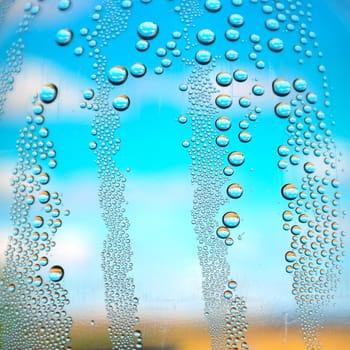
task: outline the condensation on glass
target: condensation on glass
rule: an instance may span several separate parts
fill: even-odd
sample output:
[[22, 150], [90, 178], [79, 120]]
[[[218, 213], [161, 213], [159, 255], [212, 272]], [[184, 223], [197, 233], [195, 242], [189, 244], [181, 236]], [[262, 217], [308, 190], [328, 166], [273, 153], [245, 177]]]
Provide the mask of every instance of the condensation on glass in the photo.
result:
[[[229, 255], [242, 248], [244, 238], [240, 227], [247, 219], [241, 205], [247, 196], [252, 201], [250, 177], [254, 167], [270, 157], [277, 159], [274, 168], [265, 172], [279, 174], [282, 183], [275, 188], [282, 203], [280, 230], [290, 241], [281, 262], [290, 282], [289, 290], [294, 299], [304, 344], [307, 349], [321, 349], [320, 331], [325, 320], [322, 315], [332, 302], [340, 277], [344, 252], [344, 233], [339, 222], [339, 183], [337, 165], [337, 145], [333, 137], [327, 74], [312, 23], [312, 5], [306, 1], [211, 0], [201, 1], [104, 0], [88, 2], [61, 0], [51, 4], [47, 1], [2, 1], [0, 13], [0, 26], [11, 32], [3, 33], [7, 46], [3, 45], [0, 87], [1, 124], [6, 122], [7, 102], [15, 83], [19, 82], [27, 60], [26, 49], [34, 50], [30, 41], [44, 39], [64, 54], [64, 61], [70, 54], [69, 69], [78, 71], [82, 60], [89, 63], [90, 75], [85, 77], [88, 85], [80, 93], [82, 99], [74, 101], [78, 112], [91, 120], [90, 148], [96, 163], [97, 193], [105, 234], [98, 233], [103, 245], [98, 264], [102, 267], [105, 306], [110, 345], [114, 349], [151, 349], [143, 340], [146, 336], [139, 326], [138, 308], [142, 305], [135, 292], [138, 281], [133, 275], [133, 237], [130, 231], [134, 218], [127, 215], [126, 189], [129, 169], [119, 167], [124, 140], [119, 135], [124, 113], [132, 114], [135, 101], [131, 90], [139, 84], [147, 88], [147, 79], [158, 79], [159, 86], [169, 90], [168, 78], [175, 72], [178, 84], [170, 87], [187, 101], [187, 108], [177, 115], [166, 115], [187, 134], [178, 150], [188, 152], [188, 170], [193, 188], [192, 227], [202, 279], [203, 314], [212, 349], [249, 349], [249, 327], [254, 327], [254, 320], [249, 321], [249, 300], [241, 290], [237, 270], [244, 270], [245, 266], [231, 265]], [[71, 290], [65, 288], [65, 261], [51, 263], [60, 231], [66, 220], [74, 220], [74, 215], [64, 204], [56, 170], [60, 150], [47, 120], [60, 113], [61, 82], [44, 72], [46, 82], [32, 92], [32, 105], [27, 104], [28, 114], [21, 117], [22, 126], [16, 143], [17, 157], [11, 176], [12, 201], [9, 220], [13, 228], [8, 238], [0, 285], [1, 315], [1, 341], [3, 349], [71, 349], [73, 317], [68, 313]], [[41, 21], [49, 20], [53, 15], [62, 18], [62, 27], [55, 21], [55, 34], [49, 37], [39, 29]], [[274, 137], [278, 134], [274, 154], [259, 153], [259, 142], [275, 144]], [[262, 138], [259, 128], [265, 119], [269, 120], [271, 133]], [[58, 60], [42, 47], [41, 59]], [[82, 20], [69, 17], [80, 5]], [[17, 27], [9, 26], [7, 17], [17, 19]], [[140, 157], [148, 157], [140, 147]], [[94, 315], [91, 315], [91, 326], [95, 326]]]

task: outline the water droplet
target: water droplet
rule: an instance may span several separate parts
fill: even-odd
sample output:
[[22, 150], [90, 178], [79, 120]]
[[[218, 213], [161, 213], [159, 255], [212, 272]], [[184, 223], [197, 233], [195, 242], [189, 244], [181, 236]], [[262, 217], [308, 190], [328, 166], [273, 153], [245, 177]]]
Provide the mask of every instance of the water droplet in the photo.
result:
[[232, 5], [237, 6], [241, 6], [243, 4], [243, 0], [231, 0]]
[[147, 70], [145, 65], [142, 63], [136, 63], [131, 66], [130, 71], [131, 75], [135, 77], [143, 77], [146, 73]]
[[246, 143], [251, 141], [252, 137], [251, 133], [247, 131], [243, 131], [241, 132], [240, 132], [238, 136], [240, 141]]
[[223, 239], [227, 239], [225, 238], [229, 237], [230, 233], [229, 229], [226, 227], [222, 226], [220, 227], [216, 230], [216, 234], [218, 238]]
[[35, 228], [39, 228], [43, 226], [44, 222], [44, 219], [40, 216], [35, 216], [33, 220], [33, 225]]
[[121, 7], [124, 9], [130, 9], [132, 6], [132, 1], [130, 0], [123, 0], [121, 4]]
[[307, 162], [304, 164], [304, 168], [305, 172], [309, 173], [309, 174], [314, 172], [315, 170], [315, 165], [311, 162]]
[[63, 28], [65, 29], [60, 29], [56, 34], [56, 43], [61, 46], [64, 46], [69, 44], [72, 40], [73, 36], [73, 32], [69, 29]]
[[47, 191], [41, 191], [39, 194], [38, 198], [40, 203], [44, 204], [47, 203], [50, 199], [50, 193]]
[[265, 23], [265, 27], [269, 30], [271, 31], [275, 31], [279, 29], [279, 23], [276, 19], [270, 18], [271, 19], [267, 19]]
[[225, 52], [225, 58], [229, 61], [234, 61], [238, 59], [239, 57], [239, 53], [237, 51], [230, 49]]
[[108, 80], [114, 85], [119, 85], [123, 83], [127, 80], [128, 74], [128, 72], [126, 68], [122, 66], [115, 66], [111, 68], [108, 73]]
[[249, 98], [244, 96], [245, 97], [241, 97], [239, 100], [239, 104], [242, 108], [246, 108], [250, 106], [251, 104], [251, 102]]
[[264, 87], [261, 85], [257, 84], [253, 86], [252, 89], [253, 94], [257, 96], [261, 96], [263, 95], [265, 91], [264, 92]]
[[216, 144], [220, 147], [226, 147], [229, 143], [230, 140], [229, 139], [226, 135], [219, 135], [216, 139]]
[[220, 10], [222, 5], [220, 0], [206, 0], [204, 5], [206, 10], [208, 10], [210, 12], [216, 12]]
[[237, 288], [237, 282], [233, 280], [232, 280], [228, 282], [228, 287], [233, 290]]
[[308, 94], [307, 92], [306, 98], [307, 102], [311, 104], [315, 104], [316, 103], [318, 99], [316, 94], [313, 92], [309, 92]]
[[221, 94], [216, 97], [215, 102], [218, 107], [225, 109], [225, 108], [229, 108], [232, 104], [232, 99], [230, 95], [226, 94]]
[[145, 40], [141, 40], [137, 41], [135, 46], [138, 51], [146, 51], [149, 47], [149, 42]]
[[285, 255], [285, 259], [288, 263], [292, 263], [296, 261], [296, 254], [292, 251], [288, 251]]
[[112, 103], [113, 107], [117, 110], [119, 111], [123, 111], [127, 109], [128, 109], [129, 105], [130, 105], [130, 101], [128, 96], [122, 94], [115, 97]]
[[291, 211], [287, 210], [285, 210], [282, 215], [283, 219], [288, 222], [293, 220], [293, 213]]
[[49, 271], [49, 276], [50, 280], [54, 282], [58, 282], [61, 281], [64, 276], [64, 271], [62, 267], [58, 265], [55, 265], [51, 267]]
[[216, 79], [217, 84], [221, 86], [228, 86], [230, 85], [232, 81], [232, 77], [230, 73], [226, 72], [221, 72], [217, 74]]
[[287, 80], [280, 78], [274, 80], [272, 85], [274, 93], [279, 96], [286, 96], [290, 93], [291, 89], [291, 85]]
[[228, 290], [227, 289], [224, 293], [224, 298], [227, 299], [231, 299], [233, 295], [232, 296], [232, 291]]
[[228, 159], [229, 163], [234, 166], [239, 166], [243, 164], [245, 160], [245, 157], [243, 153], [238, 151], [234, 151], [229, 154]]
[[283, 197], [288, 200], [292, 200], [296, 199], [298, 195], [298, 191], [297, 187], [293, 184], [287, 184], [282, 187], [281, 192]]
[[212, 30], [208, 29], [201, 29], [197, 34], [197, 40], [202, 44], [207, 45], [212, 44], [215, 40], [215, 34]]
[[187, 122], [187, 117], [184, 115], [182, 115], [178, 117], [178, 119], [179, 123], [184, 124]]
[[233, 29], [230, 29], [226, 30], [225, 34], [225, 38], [229, 41], [236, 41], [240, 38], [240, 34], [239, 31]]
[[89, 100], [91, 100], [94, 96], [94, 90], [92, 89], [86, 89], [83, 93], [83, 95], [84, 99]]
[[70, 8], [71, 4], [71, 0], [60, 0], [58, 4], [58, 8], [59, 10], [64, 11]]
[[230, 166], [226, 166], [223, 170], [224, 175], [229, 176], [233, 175], [234, 171], [234, 169]]
[[236, 183], [232, 183], [234, 184], [230, 184], [227, 188], [227, 192], [228, 196], [234, 199], [237, 199], [241, 197], [243, 193], [243, 189], [241, 185]]
[[284, 102], [279, 102], [275, 107], [275, 112], [278, 117], [282, 118], [286, 118], [290, 116], [291, 112], [291, 107], [288, 103]]
[[49, 103], [53, 102], [56, 98], [58, 93], [58, 89], [57, 89], [56, 85], [52, 84], [46, 84], [41, 88], [39, 96], [40, 96], [41, 101], [45, 103]]
[[238, 14], [231, 14], [228, 19], [228, 23], [233, 26], [236, 27], [241, 27], [244, 23], [244, 17], [242, 15]]
[[271, 51], [275, 52], [279, 52], [283, 50], [284, 48], [284, 44], [282, 40], [278, 38], [273, 38], [268, 41], [268, 46]]
[[43, 281], [41, 277], [42, 276], [35, 276], [33, 282], [34, 286], [39, 287], [41, 286]]
[[293, 83], [294, 89], [298, 92], [302, 92], [306, 90], [307, 88], [307, 84], [305, 80], [301, 78], [297, 78], [299, 79], [295, 79]]
[[238, 214], [237, 213], [232, 211], [233, 212], [228, 212], [223, 215], [222, 220], [223, 224], [227, 227], [230, 228], [234, 228], [238, 226], [240, 222], [240, 218]]
[[215, 124], [216, 128], [222, 131], [226, 131], [230, 129], [231, 125], [231, 121], [229, 117], [225, 116], [220, 116], [222, 117], [217, 118], [215, 122]]
[[198, 63], [203, 65], [208, 64], [211, 60], [211, 55], [210, 51], [206, 50], [200, 50], [196, 52], [195, 58]]
[[239, 82], [243, 82], [247, 80], [248, 78], [248, 74], [245, 70], [241, 69], [238, 69], [234, 71], [233, 76], [235, 80]]
[[153, 22], [149, 21], [147, 21], [140, 24], [137, 31], [139, 35], [142, 39], [146, 39], [148, 40], [152, 39], [156, 37], [159, 31], [159, 28], [157, 24]]

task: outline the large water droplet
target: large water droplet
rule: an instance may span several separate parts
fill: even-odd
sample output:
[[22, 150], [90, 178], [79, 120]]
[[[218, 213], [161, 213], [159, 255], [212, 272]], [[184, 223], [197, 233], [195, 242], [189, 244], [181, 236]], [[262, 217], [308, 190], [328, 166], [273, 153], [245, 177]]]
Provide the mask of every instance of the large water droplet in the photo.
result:
[[232, 211], [233, 212], [228, 212], [223, 215], [222, 221], [225, 226], [229, 228], [234, 228], [238, 226], [240, 222], [240, 218], [238, 214], [237, 213]]
[[225, 239], [228, 237], [229, 237], [230, 233], [229, 229], [226, 227], [222, 226], [220, 227], [216, 230], [216, 234], [218, 238]]
[[285, 259], [288, 263], [292, 263], [296, 261], [296, 254], [292, 251], [288, 251], [285, 255]]
[[282, 40], [278, 38], [273, 38], [268, 41], [268, 46], [271, 51], [275, 52], [279, 52], [283, 50], [284, 48], [284, 44]]
[[288, 103], [284, 102], [279, 102], [275, 107], [275, 112], [278, 117], [282, 118], [286, 118], [290, 116], [291, 112], [291, 107]]
[[57, 282], [61, 281], [64, 275], [64, 271], [62, 267], [58, 265], [55, 265], [51, 267], [49, 271], [49, 277], [51, 281], [56, 282]]
[[226, 72], [221, 72], [217, 74], [216, 78], [216, 82], [221, 86], [228, 86], [230, 85], [232, 81], [232, 77], [230, 73]]
[[220, 10], [222, 5], [220, 0], [206, 0], [205, 3], [205, 9], [211, 12], [216, 12]]
[[229, 24], [230, 24], [235, 27], [241, 27], [244, 23], [244, 17], [242, 15], [238, 14], [231, 14], [228, 19]]
[[211, 52], [207, 50], [198, 50], [195, 56], [196, 61], [200, 64], [204, 65], [209, 63], [211, 60]]
[[291, 85], [287, 80], [280, 78], [274, 80], [272, 85], [274, 93], [279, 96], [285, 96], [289, 94], [291, 90]]
[[207, 45], [212, 44], [215, 40], [215, 34], [212, 30], [208, 29], [201, 29], [197, 34], [197, 40], [202, 44]]
[[145, 65], [142, 63], [136, 63], [131, 66], [130, 71], [131, 75], [135, 77], [143, 77], [146, 73], [147, 70]]
[[123, 94], [116, 96], [113, 101], [112, 104], [115, 109], [119, 111], [123, 111], [127, 109], [128, 108], [130, 104], [130, 100], [129, 97]]
[[140, 24], [137, 31], [139, 35], [142, 39], [146, 39], [148, 40], [152, 39], [156, 37], [159, 31], [159, 28], [157, 24], [153, 22], [149, 21], [147, 21]]
[[225, 116], [222, 116], [216, 119], [218, 120], [215, 121], [215, 125], [217, 128], [218, 129], [222, 131], [226, 131], [230, 129], [231, 125], [231, 121], [229, 117]]
[[238, 69], [234, 71], [233, 76], [235, 80], [239, 82], [243, 82], [247, 80], [248, 78], [248, 74], [245, 70], [241, 69]]
[[268, 30], [275, 31], [279, 29], [279, 22], [275, 19], [271, 18], [267, 20], [266, 19], [265, 26]]
[[299, 92], [302, 92], [306, 90], [307, 88], [307, 84], [305, 80], [301, 78], [297, 78], [299, 79], [295, 79], [293, 83], [294, 89]]
[[230, 95], [226, 94], [221, 94], [217, 96], [215, 100], [217, 106], [224, 109], [229, 108], [232, 104], [232, 99]]
[[41, 88], [39, 96], [40, 96], [41, 101], [45, 103], [49, 103], [53, 102], [56, 98], [58, 93], [58, 89], [57, 89], [56, 85], [52, 84], [46, 84]]
[[71, 5], [71, 0], [60, 0], [58, 4], [58, 9], [62, 11], [68, 10]]
[[234, 199], [240, 198], [241, 197], [243, 193], [243, 189], [241, 185], [236, 183], [232, 184], [230, 184], [227, 188], [227, 192], [228, 196]]
[[63, 46], [68, 45], [71, 41], [73, 37], [73, 32], [69, 29], [63, 28], [65, 29], [60, 29], [56, 34], [56, 43], [61, 46]]
[[108, 80], [114, 85], [119, 85], [125, 82], [128, 76], [128, 72], [126, 68], [122, 66], [115, 66], [111, 68], [108, 73]]
[[228, 159], [229, 163], [234, 166], [239, 166], [243, 164], [245, 160], [245, 157], [243, 153], [238, 151], [234, 151], [229, 154]]
[[282, 187], [281, 192], [284, 198], [288, 200], [292, 200], [296, 199], [298, 195], [298, 191], [297, 187], [293, 184], [287, 184]]

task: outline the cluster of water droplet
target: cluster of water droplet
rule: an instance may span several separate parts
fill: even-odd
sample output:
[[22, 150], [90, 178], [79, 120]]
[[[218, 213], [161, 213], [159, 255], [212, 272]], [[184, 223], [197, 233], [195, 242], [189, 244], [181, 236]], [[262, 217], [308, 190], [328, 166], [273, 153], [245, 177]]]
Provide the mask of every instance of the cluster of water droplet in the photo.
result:
[[[187, 116], [181, 115], [178, 120], [184, 125], [190, 118], [193, 136], [182, 144], [190, 150], [192, 180], [196, 186], [192, 212], [194, 227], [198, 241], [198, 256], [202, 267], [205, 314], [208, 319], [213, 349], [249, 349], [244, 336], [248, 326], [245, 317], [246, 307], [243, 299], [234, 294], [237, 283], [232, 281], [227, 284], [230, 269], [227, 260], [227, 247], [235, 244], [231, 234], [240, 225], [240, 215], [234, 209], [220, 213], [223, 204], [240, 198], [244, 193], [242, 185], [233, 180], [227, 183], [234, 171], [244, 164], [245, 155], [241, 148], [253, 138], [248, 128], [262, 110], [258, 105], [253, 105], [265, 92], [266, 86], [261, 85], [250, 71], [236, 64], [246, 50], [253, 69], [264, 70], [267, 60], [275, 60], [292, 53], [303, 54], [309, 59], [318, 47], [315, 33], [307, 28], [311, 18], [311, 5], [300, 1], [276, 1], [270, 5], [266, 1], [250, 0], [250, 4], [235, 0], [225, 5], [219, 0], [183, 1], [174, 8], [184, 26], [183, 31], [173, 31], [168, 41], [154, 50], [161, 63], [152, 70], [159, 75], [172, 66], [174, 58], [194, 67], [186, 83], [179, 85], [181, 91], [187, 92], [190, 106]], [[325, 123], [326, 114], [319, 106], [321, 97], [307, 89], [307, 82], [299, 77], [292, 82], [282, 77], [277, 77], [271, 84], [272, 92], [280, 99], [271, 109], [279, 119], [286, 120], [289, 139], [277, 149], [280, 157], [278, 168], [283, 170], [295, 166], [305, 172], [300, 180], [282, 186], [282, 195], [289, 200], [289, 208], [283, 213], [284, 229], [292, 233], [291, 250], [286, 253], [287, 271], [294, 273], [293, 293], [296, 297], [306, 344], [310, 349], [319, 347], [317, 335], [322, 308], [332, 297], [340, 269], [343, 242], [337, 221], [339, 193], [336, 188], [339, 184], [334, 175], [336, 155], [330, 129]], [[124, 192], [126, 179], [116, 165], [114, 158], [120, 147], [120, 139], [115, 137], [119, 124], [119, 114], [132, 106], [129, 96], [121, 92], [110, 101], [110, 94], [115, 87], [120, 87], [130, 78], [142, 78], [149, 70], [141, 60], [126, 66], [110, 64], [102, 49], [127, 28], [132, 2], [104, 0], [103, 5], [97, 5], [91, 18], [96, 24], [93, 30], [81, 28], [80, 35], [86, 38], [90, 57], [94, 57], [94, 73], [90, 76], [96, 83], [96, 89], [89, 88], [84, 91], [82, 107], [96, 111], [91, 134], [97, 139], [88, 145], [96, 153], [101, 181], [100, 200], [108, 233], [103, 252], [103, 264], [106, 286], [106, 305], [111, 325], [109, 330], [114, 348], [122, 349], [143, 346], [134, 333], [137, 300], [134, 296], [133, 280], [128, 275], [132, 269], [130, 240], [127, 231], [130, 224], [124, 213]], [[150, 41], [158, 44], [159, 25], [151, 21], [141, 21], [134, 30], [139, 36], [134, 48], [141, 54], [150, 49]], [[247, 36], [243, 8], [253, 4], [261, 6], [261, 12], [266, 18], [262, 26]], [[63, 28], [57, 32], [56, 43], [64, 47], [73, 40], [73, 31]], [[216, 31], [215, 16], [222, 14], [224, 5], [230, 7], [226, 21], [227, 28], [223, 34], [220, 23]], [[194, 30], [196, 18], [203, 15], [212, 16], [212, 26]], [[325, 67], [319, 63], [316, 69], [322, 74], [324, 93], [323, 106], [329, 106]], [[233, 111], [241, 116], [237, 139], [231, 139]], [[225, 52], [216, 52], [215, 43], [220, 36], [225, 38]], [[216, 72], [221, 54], [230, 70]], [[249, 94], [237, 96], [235, 92], [239, 86], [249, 87]], [[73, 52], [78, 56], [84, 54], [85, 48], [79, 45]], [[317, 160], [322, 160], [327, 169], [321, 175]], [[186, 56], [180, 49], [180, 40], [185, 40]], [[307, 63], [300, 56], [295, 63]], [[221, 224], [215, 219], [221, 215]], [[294, 41], [296, 45], [285, 45]]]
[[[131, 257], [132, 255], [130, 238], [128, 233], [129, 223], [128, 219], [125, 215], [125, 200], [124, 195], [126, 178], [117, 166], [114, 158], [120, 147], [120, 139], [115, 136], [119, 125], [119, 113], [127, 109], [130, 104], [130, 98], [124, 94], [118, 94], [111, 102], [110, 95], [113, 88], [122, 84], [129, 78], [129, 70], [131, 76], [136, 78], [141, 77], [146, 73], [146, 67], [141, 63], [135, 63], [128, 69], [122, 66], [110, 66], [108, 58], [104, 54], [104, 47], [108, 45], [111, 40], [117, 38], [121, 32], [126, 30], [132, 2], [104, 0], [101, 5], [96, 5], [91, 18], [96, 24], [92, 31], [86, 27], [80, 29], [80, 35], [87, 40], [88, 55], [94, 58], [92, 80], [96, 83], [94, 88], [89, 87], [83, 93], [84, 102], [79, 106], [95, 111], [95, 115], [92, 125], [91, 133], [95, 140], [89, 142], [89, 147], [96, 155], [98, 167], [98, 175], [100, 179], [99, 198], [103, 219], [108, 232], [105, 239], [102, 254], [102, 268], [104, 273], [105, 287], [105, 301], [107, 313], [110, 324], [108, 329], [113, 349], [123, 350], [142, 349], [142, 336], [140, 332], [135, 330], [138, 299], [134, 295], [134, 282], [130, 274], [132, 267]], [[72, 42], [74, 34], [70, 29], [64, 28], [57, 32], [56, 41], [58, 45], [64, 46]], [[139, 35], [151, 39], [153, 27], [148, 22], [139, 28]], [[74, 54], [79, 56], [85, 53], [85, 46], [77, 46], [74, 50]]]
[[[218, 113], [218, 106], [212, 103], [213, 97], [218, 93], [217, 86], [209, 77], [215, 66], [208, 66], [199, 65], [191, 71], [192, 73], [186, 84], [180, 85], [180, 90], [187, 91], [190, 105], [188, 113], [192, 130], [192, 136], [190, 140], [185, 140], [183, 146], [188, 147], [192, 162], [191, 167], [192, 181], [196, 186], [194, 197], [192, 214], [194, 227], [198, 243], [198, 254], [202, 270], [203, 282], [203, 296], [205, 304], [205, 315], [208, 320], [211, 339], [213, 348], [218, 349], [230, 348], [233, 344], [237, 345], [245, 341], [244, 334], [248, 326], [243, 315], [243, 309], [238, 296], [233, 297], [237, 284], [234, 280], [227, 283], [230, 267], [227, 261], [227, 247], [233, 244], [233, 240], [230, 236], [230, 228], [237, 227], [240, 220], [238, 214], [232, 211], [224, 214], [222, 220], [224, 226], [218, 226], [216, 218], [220, 211], [221, 205], [227, 201], [221, 191], [227, 180], [222, 171], [225, 166], [228, 153], [225, 147], [219, 145], [216, 136], [217, 130], [226, 131], [230, 129], [231, 125], [230, 119], [224, 116], [218, 117], [213, 124], [213, 117]], [[228, 186], [227, 192], [231, 198], [239, 198], [243, 191], [240, 185], [234, 183]], [[187, 116], [182, 115], [177, 120], [182, 124], [187, 123]], [[229, 314], [230, 309], [238, 311], [233, 315]], [[223, 238], [226, 244], [221, 243]], [[234, 158], [233, 154], [230, 159]]]
[[59, 194], [51, 189], [50, 176], [52, 170], [57, 167], [56, 154], [53, 141], [49, 139], [49, 129], [45, 126], [44, 105], [53, 102], [57, 95], [57, 87], [51, 83], [42, 87], [39, 96], [35, 96], [33, 113], [27, 116], [27, 125], [20, 132], [20, 137], [17, 142], [18, 162], [13, 174], [11, 185], [13, 189], [14, 198], [10, 213], [10, 217], [14, 226], [5, 254], [6, 262], [0, 282], [0, 299], [2, 310], [0, 317], [2, 327], [2, 346], [7, 349], [65, 349], [69, 343], [69, 332], [73, 322], [64, 309], [68, 303], [67, 292], [60, 283], [64, 274], [63, 268], [59, 265], [49, 266], [49, 254], [55, 246], [54, 237], [57, 231], [62, 225], [62, 215], [70, 215], [68, 210], [62, 211], [62, 201]]
[[[18, 37], [12, 42], [10, 47], [6, 51], [6, 61], [4, 65], [0, 67], [0, 115], [2, 115], [7, 93], [12, 90], [16, 75], [20, 73], [23, 62], [23, 58], [25, 45], [24, 43], [23, 34], [29, 30], [31, 22], [40, 11], [40, 5], [34, 5], [30, 2], [26, 2], [23, 8], [24, 12], [23, 16], [17, 25], [16, 34]], [[6, 1], [1, 3], [0, 16], [0, 27], [7, 12], [14, 1]]]
[[286, 144], [278, 146], [278, 153], [281, 158], [278, 163], [279, 168], [283, 170], [291, 166], [297, 166], [303, 172], [302, 176], [293, 183], [289, 183], [283, 186], [281, 190], [283, 197], [288, 201], [288, 208], [283, 213], [284, 224], [283, 229], [291, 233], [292, 240], [289, 251], [284, 256], [288, 264], [286, 268], [287, 272], [293, 274], [293, 287], [292, 292], [299, 307], [303, 333], [308, 348], [320, 348], [320, 344], [317, 336], [322, 320], [321, 316], [324, 308], [333, 297], [341, 269], [341, 263], [344, 252], [343, 233], [340, 229], [338, 221], [340, 192], [338, 191], [339, 183], [336, 177], [336, 151], [331, 131], [328, 125], [329, 119], [327, 115], [320, 107], [318, 96], [307, 88], [307, 83], [304, 79], [298, 78], [292, 84], [283, 79], [278, 79], [273, 82], [273, 91], [277, 96], [289, 97], [289, 102], [281, 102], [274, 108], [277, 116], [288, 119], [287, 131], [289, 135]]

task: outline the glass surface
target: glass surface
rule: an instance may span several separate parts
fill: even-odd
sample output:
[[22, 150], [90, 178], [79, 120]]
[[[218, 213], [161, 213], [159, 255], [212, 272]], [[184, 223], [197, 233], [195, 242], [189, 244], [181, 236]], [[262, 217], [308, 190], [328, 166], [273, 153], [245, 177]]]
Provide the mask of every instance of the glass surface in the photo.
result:
[[220, 350], [224, 349], [279, 350], [338, 350], [350, 343], [350, 292], [349, 223], [347, 215], [350, 204], [350, 124], [348, 114], [349, 1], [177, 0], [21, 1], [1, 0], [0, 5], [0, 185], [0, 337], [2, 349], [71, 349]]

